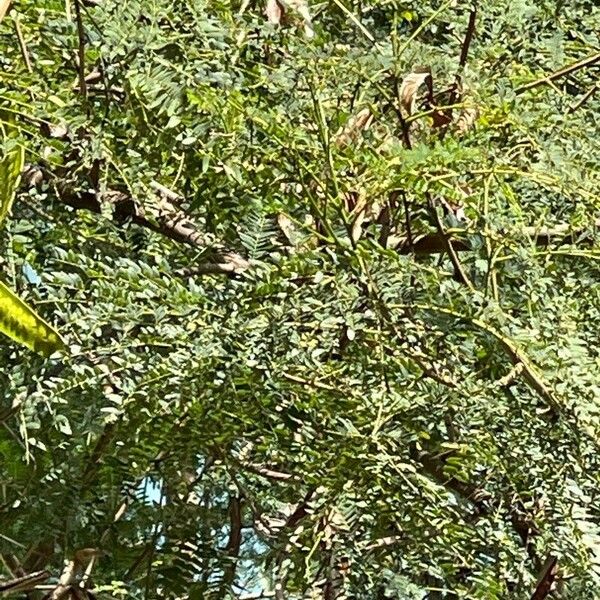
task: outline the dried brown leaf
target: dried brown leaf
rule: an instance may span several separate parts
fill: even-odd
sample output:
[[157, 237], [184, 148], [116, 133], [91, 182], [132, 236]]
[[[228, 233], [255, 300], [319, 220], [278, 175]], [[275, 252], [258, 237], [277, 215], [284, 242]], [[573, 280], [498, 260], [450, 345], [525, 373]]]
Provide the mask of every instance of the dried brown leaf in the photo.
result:
[[402, 108], [410, 115], [413, 114], [419, 88], [430, 80], [431, 76], [430, 70], [425, 68], [421, 69], [416, 69], [403, 79], [399, 92], [399, 97]]
[[42, 122], [40, 126], [41, 133], [47, 137], [58, 139], [65, 139], [68, 137], [69, 131], [67, 127], [64, 123], [58, 123], [54, 124], [47, 122]]

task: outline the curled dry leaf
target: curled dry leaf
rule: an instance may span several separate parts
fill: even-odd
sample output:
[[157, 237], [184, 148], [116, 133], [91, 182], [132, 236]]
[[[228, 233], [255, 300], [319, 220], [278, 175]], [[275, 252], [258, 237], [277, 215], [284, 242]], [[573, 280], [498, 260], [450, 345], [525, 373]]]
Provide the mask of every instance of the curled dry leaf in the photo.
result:
[[418, 68], [403, 79], [399, 92], [399, 97], [401, 105], [408, 115], [413, 114], [416, 102], [418, 90], [423, 84], [427, 83], [429, 88], [431, 87], [431, 71], [427, 68]]
[[340, 147], [344, 147], [356, 141], [360, 133], [367, 130], [370, 126], [373, 120], [373, 114], [369, 108], [364, 108], [348, 120], [346, 124], [337, 131], [334, 136], [334, 143]]
[[287, 14], [287, 10], [289, 9], [301, 16], [303, 20], [305, 36], [310, 39], [314, 38], [315, 33], [313, 28], [312, 19], [306, 0], [267, 0], [265, 8], [265, 14], [268, 22], [275, 25], [280, 25], [286, 20]]

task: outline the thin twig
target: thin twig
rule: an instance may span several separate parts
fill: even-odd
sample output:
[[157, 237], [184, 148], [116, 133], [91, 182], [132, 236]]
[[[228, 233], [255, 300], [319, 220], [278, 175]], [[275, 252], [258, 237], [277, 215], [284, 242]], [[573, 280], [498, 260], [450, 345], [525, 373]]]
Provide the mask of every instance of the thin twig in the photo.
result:
[[583, 96], [578, 102], [568, 109], [567, 114], [571, 114], [576, 111], [587, 102], [587, 100], [591, 98], [598, 89], [598, 85], [594, 84]]
[[78, 41], [78, 65], [79, 87], [82, 98], [87, 99], [87, 85], [85, 77], [85, 34], [81, 12], [80, 0], [75, 0], [75, 10], [77, 27]]
[[452, 242], [446, 232], [437, 210], [437, 208], [431, 196], [428, 193], [428, 201], [430, 210], [434, 218], [438, 232], [445, 242], [447, 252], [454, 267], [456, 276], [460, 282], [468, 287], [472, 292], [475, 289], [471, 281], [463, 267], [453, 246]]
[[[456, 104], [460, 96], [460, 93], [462, 89], [462, 72], [466, 65], [471, 44], [474, 36], [478, 9], [478, 2], [475, 0], [470, 13], [467, 28], [461, 49], [461, 52], [459, 60], [459, 67], [454, 80], [448, 103], [451, 106]], [[448, 116], [451, 120], [452, 115], [452, 111], [451, 107], [448, 111]]]
[[14, 19], [14, 25], [16, 34], [21, 52], [24, 61], [28, 72], [32, 73], [33, 71], [29, 55], [22, 31], [20, 25], [20, 20], [17, 14]]
[[600, 52], [586, 58], [571, 64], [541, 78], [519, 87], [515, 91], [517, 94], [539, 86], [549, 84], [555, 80], [581, 69], [591, 66], [600, 60]]
[[470, 13], [466, 34], [462, 45], [460, 58], [459, 62], [459, 66], [461, 70], [465, 67], [471, 43], [474, 35], [478, 8], [478, 3], [475, 1]]

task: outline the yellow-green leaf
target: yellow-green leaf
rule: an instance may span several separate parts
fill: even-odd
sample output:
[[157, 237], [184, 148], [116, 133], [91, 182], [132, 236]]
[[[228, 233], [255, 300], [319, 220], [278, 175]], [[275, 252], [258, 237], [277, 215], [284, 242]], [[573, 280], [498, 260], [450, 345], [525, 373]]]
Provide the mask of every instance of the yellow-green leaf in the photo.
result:
[[10, 211], [23, 167], [24, 161], [24, 150], [22, 146], [18, 146], [5, 153], [0, 160], [0, 227]]
[[57, 331], [40, 317], [36, 312], [17, 296], [0, 280], [0, 331], [20, 343], [39, 353], [48, 356], [58, 350], [64, 349], [65, 345]]

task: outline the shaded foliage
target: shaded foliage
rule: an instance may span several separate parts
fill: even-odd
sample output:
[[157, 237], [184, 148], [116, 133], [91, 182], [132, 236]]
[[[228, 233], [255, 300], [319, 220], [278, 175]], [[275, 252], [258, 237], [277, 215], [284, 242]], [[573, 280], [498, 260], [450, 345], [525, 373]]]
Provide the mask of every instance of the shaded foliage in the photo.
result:
[[160, 4], [145, 0], [66, 3], [19, 1], [0, 24], [1, 107], [15, 116], [28, 164], [2, 247], [2, 268], [14, 271], [18, 292], [61, 331], [69, 354], [45, 360], [7, 342], [0, 350], [2, 510], [0, 548], [7, 571], [49, 569], [56, 577], [81, 548], [99, 549], [91, 574], [97, 597], [241, 597], [264, 590], [278, 598], [502, 598], [530, 596], [547, 556], [558, 556], [557, 598], [595, 597], [600, 591], [598, 464], [599, 406], [597, 332], [600, 325], [597, 246], [598, 133], [597, 60], [561, 75], [559, 69], [596, 55], [600, 14], [591, 2], [493, 2], [469, 3], [321, 2], [310, 5], [315, 38], [306, 37], [301, 13], [286, 3], [279, 25], [268, 22], [259, 3], [200, 0]]

